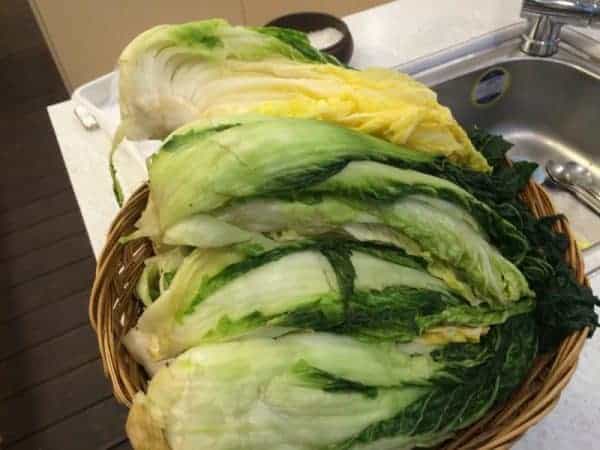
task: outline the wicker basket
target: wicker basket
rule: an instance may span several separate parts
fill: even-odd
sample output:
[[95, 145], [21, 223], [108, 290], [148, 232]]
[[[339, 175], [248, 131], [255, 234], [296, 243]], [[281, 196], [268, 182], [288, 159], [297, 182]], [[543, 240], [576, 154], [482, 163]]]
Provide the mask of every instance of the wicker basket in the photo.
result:
[[[132, 232], [136, 221], [145, 207], [148, 196], [148, 186], [142, 186], [128, 201], [111, 226], [106, 245], [99, 259], [90, 301], [90, 319], [97, 336], [105, 373], [112, 383], [115, 398], [129, 407], [135, 393], [146, 388], [147, 377], [143, 368], [136, 363], [121, 343], [122, 338], [135, 324], [142, 311], [142, 305], [133, 295], [136, 283], [143, 269], [144, 260], [153, 254], [149, 240], [138, 240], [123, 244], [119, 243], [119, 238]], [[589, 330], [585, 329], [566, 337], [555, 354], [539, 355], [524, 383], [504, 405], [489, 412], [483, 419], [460, 433], [441, 447], [445, 450], [458, 449], [507, 449], [529, 429], [550, 412], [559, 400], [560, 394], [574, 373], [578, 358]], [[539, 185], [530, 183], [523, 193], [523, 198], [537, 217], [552, 215], [555, 211], [547, 195]], [[573, 238], [565, 256], [566, 260], [574, 269], [579, 282], [587, 284], [582, 259]], [[572, 237], [568, 225], [564, 219], [555, 224], [556, 229]]]

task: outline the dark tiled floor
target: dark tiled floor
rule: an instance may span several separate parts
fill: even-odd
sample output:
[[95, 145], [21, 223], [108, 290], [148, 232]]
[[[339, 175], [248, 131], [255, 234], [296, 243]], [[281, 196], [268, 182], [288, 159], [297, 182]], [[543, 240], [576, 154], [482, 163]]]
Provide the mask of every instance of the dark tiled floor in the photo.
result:
[[130, 449], [123, 432], [126, 410], [115, 403], [101, 369], [95, 337], [88, 323], [87, 303], [95, 262], [45, 107], [68, 97], [26, 0], [0, 0], [0, 136], [0, 264], [0, 373], [0, 447], [19, 450]]

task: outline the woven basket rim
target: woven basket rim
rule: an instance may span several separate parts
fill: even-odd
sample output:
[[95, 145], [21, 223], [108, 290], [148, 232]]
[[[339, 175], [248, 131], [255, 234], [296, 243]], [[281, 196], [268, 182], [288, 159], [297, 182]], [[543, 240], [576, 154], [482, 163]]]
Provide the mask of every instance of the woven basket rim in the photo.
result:
[[[113, 392], [117, 401], [129, 407], [136, 392], [146, 389], [147, 377], [144, 371], [127, 352], [121, 342], [122, 336], [134, 326], [142, 309], [140, 303], [132, 293], [143, 268], [144, 260], [153, 254], [151, 243], [145, 239], [121, 243], [121, 237], [131, 233], [135, 224], [146, 204], [148, 196], [148, 187], [145, 183], [129, 199], [112, 222], [105, 246], [98, 260], [95, 278], [90, 296], [89, 313], [91, 325], [96, 333], [105, 374], [112, 384]], [[441, 448], [445, 450], [468, 449], [486, 450], [508, 448], [555, 407], [562, 391], [571, 379], [576, 368], [578, 359], [589, 332], [586, 328], [566, 337], [554, 353], [539, 355], [525, 380], [505, 404], [498, 406], [473, 425], [457, 433], [457, 436], [443, 444]], [[553, 204], [542, 187], [531, 181], [521, 195], [536, 217], [556, 214]], [[564, 259], [572, 267], [579, 282], [588, 285], [581, 255], [566, 219], [562, 217], [555, 223], [555, 229], [566, 234], [569, 239], [569, 245]]]

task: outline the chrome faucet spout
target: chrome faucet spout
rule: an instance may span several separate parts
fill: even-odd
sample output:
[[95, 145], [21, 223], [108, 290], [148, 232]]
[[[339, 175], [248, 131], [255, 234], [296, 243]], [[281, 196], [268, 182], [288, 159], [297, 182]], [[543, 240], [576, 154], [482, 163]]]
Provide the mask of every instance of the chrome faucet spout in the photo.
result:
[[522, 5], [521, 16], [527, 18], [530, 24], [529, 31], [523, 35], [521, 50], [526, 53], [533, 56], [551, 56], [558, 51], [561, 29], [563, 25], [570, 25], [583, 27], [600, 26], [600, 0], [524, 0]]

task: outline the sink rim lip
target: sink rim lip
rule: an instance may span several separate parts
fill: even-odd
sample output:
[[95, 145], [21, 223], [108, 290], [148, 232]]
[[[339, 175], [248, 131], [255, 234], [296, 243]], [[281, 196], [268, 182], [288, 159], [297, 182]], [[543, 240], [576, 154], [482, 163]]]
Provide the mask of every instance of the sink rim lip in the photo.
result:
[[566, 27], [562, 32], [559, 52], [551, 57], [537, 57], [524, 54], [520, 50], [521, 36], [527, 29], [527, 23], [520, 22], [468, 41], [456, 45], [435, 53], [393, 67], [393, 69], [407, 74], [431, 87], [473, 72], [496, 65], [514, 61], [535, 61], [550, 64], [559, 64], [567, 66], [600, 80], [600, 42], [575, 30]]
[[417, 79], [421, 73], [435, 69], [440, 69], [447, 64], [470, 55], [476, 56], [484, 52], [487, 52], [506, 42], [519, 37], [526, 29], [526, 23], [519, 22], [461, 43], [456, 44], [439, 51], [390, 67], [393, 69], [410, 75]]
[[[483, 55], [472, 57], [462, 60], [458, 60], [414, 74], [414, 78], [422, 82], [430, 87], [435, 87], [446, 82], [483, 70], [487, 70], [496, 67], [500, 67], [504, 64], [516, 62], [535, 62], [544, 65], [555, 65], [567, 67], [600, 81], [600, 63], [597, 65], [589, 64], [588, 60], [583, 60], [573, 52], [571, 48], [563, 48], [555, 57], [549, 58], [533, 57], [515, 53], [511, 51], [500, 52], [499, 49], [492, 50]], [[514, 47], [510, 47], [509, 50], [514, 50]]]
[[[559, 64], [584, 73], [600, 81], [600, 41], [594, 39], [567, 27], [562, 31], [559, 52], [551, 57], [544, 58], [527, 55], [520, 51], [521, 35], [527, 30], [527, 23], [520, 22], [466, 42], [461, 43], [430, 55], [416, 59], [391, 68], [405, 73], [431, 87], [492, 66], [515, 61], [537, 61], [546, 64]], [[600, 276], [600, 240], [582, 251], [587, 277], [594, 278]]]

